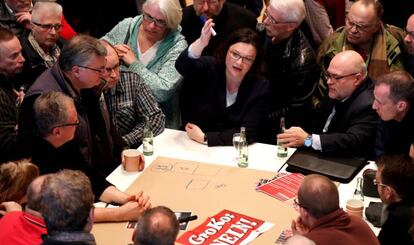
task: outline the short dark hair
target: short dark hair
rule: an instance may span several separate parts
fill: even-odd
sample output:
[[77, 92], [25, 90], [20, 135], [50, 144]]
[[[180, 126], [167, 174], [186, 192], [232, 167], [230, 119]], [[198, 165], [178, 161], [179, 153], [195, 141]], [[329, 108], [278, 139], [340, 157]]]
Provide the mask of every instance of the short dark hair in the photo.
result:
[[414, 200], [414, 160], [407, 155], [403, 154], [399, 154], [397, 155], [384, 155], [379, 158], [376, 162], [379, 168], [383, 168], [381, 172], [381, 180], [383, 184], [387, 185], [392, 187], [402, 199]]
[[60, 92], [50, 91], [52, 92], [46, 92], [40, 95], [35, 101], [33, 107], [34, 111], [34, 115], [35, 125], [38, 133], [41, 137], [45, 137], [49, 135], [54, 127], [60, 124], [66, 123], [69, 117], [68, 110], [68, 105], [74, 103], [72, 98]]
[[[11, 40], [15, 37], [17, 36], [9, 29], [4, 27], [0, 27], [0, 43], [2, 42], [6, 42]], [[0, 58], [2, 54], [2, 51], [0, 48]]]
[[[135, 244], [140, 245], [173, 245], [178, 233], [179, 229], [179, 224], [177, 219], [173, 211], [167, 207], [163, 206], [158, 206], [145, 211], [143, 214], [138, 220], [135, 237]], [[166, 222], [161, 223], [157, 216], [159, 217], [161, 214]]]
[[382, 84], [390, 86], [390, 98], [395, 102], [402, 101], [406, 101], [410, 103], [414, 100], [414, 81], [411, 75], [407, 72], [403, 70], [398, 70], [386, 74], [379, 77], [375, 82], [375, 86], [378, 86]]
[[260, 76], [262, 69], [263, 51], [262, 42], [258, 34], [255, 30], [248, 28], [242, 28], [232, 33], [228, 39], [217, 49], [215, 53], [216, 63], [220, 65], [225, 66], [225, 62], [228, 50], [233, 44], [241, 42], [243, 43], [250, 44], [255, 47], [256, 51], [256, 57], [251, 67], [246, 76], [253, 76], [257, 78]]
[[315, 218], [319, 218], [332, 212], [339, 208], [339, 194], [336, 186], [331, 180], [324, 176], [315, 174], [307, 175], [302, 182], [298, 192], [298, 200], [300, 205], [307, 210], [308, 213]]
[[92, 58], [96, 56], [101, 57], [106, 57], [106, 48], [100, 43], [98, 39], [87, 35], [76, 35], [64, 44], [59, 59], [59, 64], [60, 68], [64, 71], [69, 71], [73, 66], [78, 65], [84, 65], [89, 62]]
[[79, 171], [65, 169], [59, 172], [46, 176], [42, 185], [41, 204], [41, 213], [44, 218], [48, 232], [51, 234], [58, 231], [78, 231], [83, 230], [87, 223], [90, 211], [93, 207], [94, 196], [92, 192], [90, 180], [83, 172]]

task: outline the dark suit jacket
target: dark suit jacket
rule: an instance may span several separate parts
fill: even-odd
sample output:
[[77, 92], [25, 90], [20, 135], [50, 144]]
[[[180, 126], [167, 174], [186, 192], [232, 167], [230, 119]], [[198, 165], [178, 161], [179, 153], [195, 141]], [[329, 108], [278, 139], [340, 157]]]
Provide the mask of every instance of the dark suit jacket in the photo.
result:
[[[323, 102], [322, 109], [323, 116], [319, 116], [322, 120], [317, 123], [317, 131], [320, 135], [321, 144], [323, 153], [328, 154], [351, 156], [359, 156], [372, 157], [373, 153], [378, 117], [377, 113], [372, 108], [372, 104], [374, 99], [373, 94], [373, 85], [371, 79], [367, 78], [354, 92], [349, 98], [342, 102], [334, 102], [330, 100]], [[336, 113], [332, 120], [326, 133], [321, 132], [331, 111], [335, 103]]]
[[[213, 53], [228, 37], [233, 32], [242, 28], [250, 28], [254, 30], [256, 27], [257, 21], [253, 13], [235, 4], [225, 2], [219, 15], [213, 18], [215, 24], [214, 29], [217, 33], [217, 35], [211, 38], [208, 46], [203, 50], [203, 55], [213, 55]], [[182, 29], [181, 33], [184, 35], [186, 40], [189, 45], [199, 38], [201, 33], [201, 30], [204, 24], [201, 20], [199, 16], [196, 15], [193, 5], [190, 5], [183, 9], [183, 16], [181, 24]]]
[[192, 59], [188, 57], [188, 51], [187, 49], [181, 53], [176, 62], [176, 68], [184, 77], [184, 81], [181, 98], [182, 121], [184, 126], [188, 122], [196, 124], [208, 135], [208, 146], [221, 145], [232, 145], [232, 135], [240, 130], [240, 126], [245, 126], [247, 137], [250, 142], [256, 141], [259, 134], [259, 129], [267, 112], [265, 102], [268, 91], [268, 81], [263, 79], [258, 80], [251, 77], [245, 77], [240, 86], [236, 100], [231, 106], [226, 107], [226, 94], [225, 71], [223, 66], [216, 65], [213, 57], [202, 57], [199, 59]]

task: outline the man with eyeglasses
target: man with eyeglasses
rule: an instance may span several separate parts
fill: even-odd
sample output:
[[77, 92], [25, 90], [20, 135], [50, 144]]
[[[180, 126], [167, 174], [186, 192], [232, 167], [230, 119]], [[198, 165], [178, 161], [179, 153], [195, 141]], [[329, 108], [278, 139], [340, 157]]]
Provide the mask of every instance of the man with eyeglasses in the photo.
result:
[[394, 70], [403, 69], [403, 43], [404, 33], [400, 28], [382, 23], [381, 18], [384, 11], [380, 2], [376, 0], [359, 0], [352, 5], [346, 18], [344, 27], [338, 29], [325, 40], [319, 48], [317, 60], [322, 69], [321, 79], [319, 83], [319, 90], [320, 94], [318, 96], [323, 98], [327, 96], [327, 89], [326, 80], [327, 82], [326, 70], [332, 58], [338, 53], [344, 50], [353, 50], [359, 53], [367, 64], [368, 74], [374, 80], [380, 76]]
[[30, 11], [32, 7], [32, 0], [0, 0], [0, 26], [8, 28], [16, 35], [19, 37], [26, 34], [25, 33], [26, 30], [30, 30], [31, 26], [31, 16]]
[[299, 217], [293, 221], [291, 227], [293, 234], [297, 234], [302, 235], [321, 245], [333, 244], [338, 245], [362, 244], [369, 245], [377, 245], [379, 243], [373, 232], [365, 221], [359, 217], [348, 214], [339, 207], [339, 195], [337, 187], [331, 180], [324, 176], [315, 174], [311, 174], [304, 178], [299, 188], [297, 198], [295, 201], [295, 206], [299, 213]]
[[52, 2], [37, 2], [32, 9], [32, 23], [31, 32], [26, 36], [21, 36], [20, 41], [22, 45], [22, 53], [26, 60], [23, 72], [24, 81], [26, 88], [30, 87], [32, 84], [42, 72], [51, 67], [57, 62], [61, 51], [60, 47], [57, 45], [60, 37], [62, 13], [62, 8], [59, 4]]
[[316, 55], [305, 36], [299, 29], [299, 27], [304, 19], [306, 14], [305, 6], [302, 0], [271, 0], [269, 5], [264, 12], [265, 18], [262, 26], [264, 26], [263, 35], [265, 50], [265, 77], [270, 81], [270, 111], [266, 125], [266, 142], [274, 144], [276, 143], [274, 136], [279, 132], [279, 122], [281, 117], [285, 117], [286, 125], [289, 126], [296, 125], [305, 128], [309, 128], [309, 123], [312, 113], [312, 94], [319, 78], [320, 71], [316, 61]]
[[257, 21], [253, 13], [240, 6], [230, 3], [225, 0], [194, 0], [192, 5], [188, 6], [183, 9], [183, 18], [181, 22], [182, 29], [182, 33], [185, 37], [186, 41], [190, 44], [199, 38], [204, 22], [200, 17], [203, 16], [207, 19], [212, 18], [215, 24], [214, 29], [217, 33], [217, 36], [212, 37], [207, 47], [203, 51], [202, 55], [213, 55], [215, 51], [226, 39], [232, 32], [242, 28], [248, 28], [255, 29], [256, 27]]
[[328, 76], [329, 98], [322, 102], [321, 109], [315, 116], [315, 125], [313, 129], [313, 133], [309, 133], [300, 127], [291, 127], [281, 134], [277, 135], [277, 139], [286, 143], [286, 147], [305, 147], [325, 154], [347, 156], [372, 157], [378, 116], [372, 108], [373, 99], [372, 84], [371, 80], [367, 75], [366, 67], [363, 59], [356, 51], [343, 51], [335, 56], [332, 60], [327, 71]]
[[395, 154], [399, 153], [408, 154], [412, 142], [414, 142], [414, 107], [414, 80], [408, 72], [402, 70], [389, 73], [378, 78], [375, 82], [374, 95], [375, 99], [372, 106], [373, 108], [378, 114], [380, 118], [378, 125], [375, 148], [375, 155], [378, 157], [384, 154]]
[[104, 89], [105, 100], [108, 106], [112, 121], [120, 134], [129, 147], [136, 148], [142, 143], [145, 120], [146, 116], [148, 118], [154, 135], [160, 134], [164, 129], [165, 121], [165, 117], [156, 100], [151, 91], [140, 76], [133, 72], [120, 70], [120, 59], [114, 47], [104, 40], [100, 40], [107, 51], [105, 68], [107, 71], [103, 77], [106, 81], [106, 85]]
[[406, 28], [406, 35], [404, 39], [407, 49], [408, 56], [407, 57], [406, 64], [405, 62], [406, 70], [412, 75], [410, 76], [414, 76], [414, 14], [412, 15], [411, 15], [407, 21]]
[[410, 245], [414, 243], [408, 231], [410, 227], [412, 214], [412, 210], [414, 203], [414, 161], [406, 154], [402, 155], [390, 155], [379, 158], [376, 162], [379, 170], [376, 173], [375, 182], [381, 200], [386, 207], [387, 213], [387, 217], [378, 236], [381, 245], [403, 244]]

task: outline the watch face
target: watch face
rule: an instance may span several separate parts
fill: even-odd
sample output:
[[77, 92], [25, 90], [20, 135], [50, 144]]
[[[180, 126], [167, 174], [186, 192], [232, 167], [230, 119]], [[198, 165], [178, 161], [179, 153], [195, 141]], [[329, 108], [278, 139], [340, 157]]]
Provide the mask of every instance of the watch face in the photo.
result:
[[306, 147], [310, 147], [312, 144], [312, 140], [308, 138], [306, 140], [305, 138], [304, 144]]

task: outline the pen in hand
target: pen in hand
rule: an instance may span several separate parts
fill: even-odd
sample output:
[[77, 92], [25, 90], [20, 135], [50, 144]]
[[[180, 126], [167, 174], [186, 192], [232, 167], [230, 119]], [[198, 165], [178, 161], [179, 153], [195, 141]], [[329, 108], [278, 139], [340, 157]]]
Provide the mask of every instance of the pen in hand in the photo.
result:
[[[202, 20], [203, 24], [207, 21], [207, 18], [203, 15], [201, 15], [200, 18]], [[218, 35], [217, 34], [215, 30], [211, 27], [211, 34], [214, 36]]]

